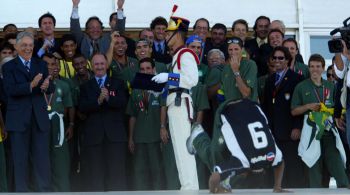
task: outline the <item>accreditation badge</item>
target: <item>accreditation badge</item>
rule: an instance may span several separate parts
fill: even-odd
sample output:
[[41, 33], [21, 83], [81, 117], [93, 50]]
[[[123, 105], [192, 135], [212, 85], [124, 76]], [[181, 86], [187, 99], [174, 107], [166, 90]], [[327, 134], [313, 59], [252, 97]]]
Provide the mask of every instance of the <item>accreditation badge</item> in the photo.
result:
[[285, 99], [288, 101], [290, 98], [290, 94], [289, 93], [285, 93]]

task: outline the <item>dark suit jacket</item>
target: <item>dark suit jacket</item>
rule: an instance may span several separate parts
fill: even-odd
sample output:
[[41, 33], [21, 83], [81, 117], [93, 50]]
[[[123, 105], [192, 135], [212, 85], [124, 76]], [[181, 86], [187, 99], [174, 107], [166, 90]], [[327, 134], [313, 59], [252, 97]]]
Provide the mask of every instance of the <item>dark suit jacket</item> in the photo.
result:
[[224, 43], [219, 46], [214, 46], [212, 43], [211, 39], [209, 38], [208, 37], [205, 43], [204, 50], [202, 51], [203, 53], [202, 61], [201, 62], [205, 64], [208, 64], [207, 57], [208, 52], [212, 49], [218, 49], [224, 53], [225, 59], [229, 58], [228, 57], [228, 45], [226, 41], [226, 39]]
[[[40, 49], [43, 45], [44, 44], [44, 40], [43, 39], [39, 39], [34, 41], [34, 45], [33, 56], [39, 58], [39, 56], [37, 54]], [[55, 41], [54, 46], [49, 49], [49, 53], [53, 54], [53, 53], [57, 52], [58, 53], [62, 56], [63, 56], [63, 54], [60, 47], [60, 40], [55, 38]]]
[[97, 100], [100, 94], [101, 90], [98, 85], [94, 76], [92, 79], [80, 86], [80, 93], [79, 110], [86, 114], [87, 118], [83, 129], [83, 145], [91, 145], [100, 144], [104, 142], [105, 136], [111, 142], [127, 142], [126, 130], [124, 126], [124, 115], [125, 107], [127, 103], [127, 99], [125, 91], [125, 86], [122, 80], [107, 77], [104, 86], [108, 89], [109, 93], [109, 99], [107, 102], [105, 101], [99, 106]]
[[[41, 131], [49, 131], [50, 126], [47, 109], [47, 105], [43, 94], [40, 87], [44, 79], [48, 76], [47, 63], [39, 59], [33, 58], [31, 60], [31, 67], [30, 72], [27, 72], [19, 56], [3, 65], [4, 87], [7, 97], [8, 103], [6, 117], [6, 131], [25, 131], [31, 123], [31, 118], [34, 117]], [[42, 73], [43, 77], [38, 86], [30, 90], [30, 83], [38, 73]], [[54, 86], [51, 81], [49, 87], [46, 92], [48, 94], [54, 92]]]
[[246, 40], [244, 46], [246, 50], [249, 54], [250, 55], [250, 59], [254, 60], [255, 61], [259, 48], [258, 44], [257, 43], [256, 38], [254, 38], [252, 39]]
[[172, 57], [169, 53], [169, 49], [168, 46], [165, 45], [164, 49], [164, 53], [162, 54], [157, 52], [155, 44], [153, 44], [152, 49], [153, 53], [152, 51], [152, 58], [156, 60], [154, 61], [165, 63], [163, 64], [167, 64], [172, 63]]
[[[265, 99], [263, 103], [262, 107], [268, 119], [271, 130], [277, 142], [278, 141], [290, 141], [290, 135], [292, 129], [297, 128], [301, 130], [302, 126], [302, 117], [293, 117], [291, 114], [291, 101], [293, 94], [295, 86], [301, 81], [301, 77], [296, 73], [289, 69], [278, 87], [275, 87], [276, 73], [270, 75], [267, 79], [265, 87]], [[276, 93], [275, 98], [275, 103], [273, 103], [273, 96], [274, 92]]]

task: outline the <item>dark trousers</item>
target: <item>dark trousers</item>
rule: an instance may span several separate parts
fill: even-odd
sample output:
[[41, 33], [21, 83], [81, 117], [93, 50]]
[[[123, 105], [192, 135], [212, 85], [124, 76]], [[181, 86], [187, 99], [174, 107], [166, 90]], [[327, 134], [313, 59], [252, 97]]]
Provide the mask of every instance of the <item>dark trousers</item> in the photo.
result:
[[101, 144], [88, 146], [84, 146], [81, 155], [81, 167], [82, 175], [84, 180], [84, 184], [82, 187], [84, 191], [115, 191], [126, 190], [126, 156], [127, 146], [126, 142], [111, 142], [106, 139]]
[[[38, 126], [34, 118], [32, 118], [30, 126], [26, 130], [22, 132], [10, 131], [9, 134], [11, 141], [12, 154], [14, 166], [15, 184], [15, 191], [20, 192], [25, 192], [29, 191], [28, 184], [29, 174], [29, 164], [33, 165], [32, 172], [36, 181], [35, 180], [36, 187], [36, 191], [50, 191], [51, 181], [50, 163], [49, 154], [49, 131], [40, 131]], [[31, 163], [28, 161], [31, 160]]]
[[0, 192], [7, 192], [7, 181], [6, 172], [6, 168], [5, 153], [3, 145], [3, 142], [0, 142]]
[[161, 175], [162, 171], [162, 166], [160, 146], [160, 142], [156, 142], [152, 143], [135, 143], [134, 164], [134, 184], [136, 190], [161, 190], [162, 183], [162, 179]]
[[285, 167], [283, 176], [283, 180], [282, 186], [285, 188], [304, 188], [308, 187], [308, 182], [306, 179], [307, 174], [307, 170], [305, 165], [301, 159], [298, 154], [298, 148], [299, 142], [297, 141], [278, 141], [277, 139], [276, 143], [280, 149], [283, 155], [283, 158], [285, 163]]

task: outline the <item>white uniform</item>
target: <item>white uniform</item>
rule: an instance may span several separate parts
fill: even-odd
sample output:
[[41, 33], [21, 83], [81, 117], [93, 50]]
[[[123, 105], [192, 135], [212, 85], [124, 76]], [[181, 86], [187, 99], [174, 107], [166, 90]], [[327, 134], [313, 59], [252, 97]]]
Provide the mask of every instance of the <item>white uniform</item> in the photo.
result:
[[[182, 93], [181, 98], [181, 105], [176, 107], [175, 103], [176, 93], [172, 93], [168, 95], [166, 103], [168, 109], [169, 127], [174, 150], [175, 158], [182, 190], [199, 190], [195, 157], [189, 154], [186, 147], [186, 139], [190, 136], [191, 130], [191, 122], [189, 118], [193, 118], [193, 113], [192, 100], [190, 95], [186, 93]], [[168, 82], [170, 90], [178, 87], [190, 90], [190, 89], [198, 84], [198, 72], [197, 63], [194, 55], [189, 52], [182, 53], [183, 49], [180, 49], [173, 58], [173, 73], [178, 74], [179, 78], [177, 85], [171, 85], [171, 82]], [[180, 60], [180, 67], [178, 67], [177, 60], [179, 53], [181, 53]], [[169, 79], [171, 79], [171, 72], [169, 75]]]

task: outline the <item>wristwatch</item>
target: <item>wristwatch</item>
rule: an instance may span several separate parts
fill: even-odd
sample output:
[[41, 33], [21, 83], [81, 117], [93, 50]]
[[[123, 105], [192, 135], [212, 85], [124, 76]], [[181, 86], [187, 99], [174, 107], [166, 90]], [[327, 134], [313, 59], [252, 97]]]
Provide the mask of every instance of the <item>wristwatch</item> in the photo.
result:
[[240, 76], [240, 74], [238, 70], [237, 72], [233, 72], [234, 76], [236, 77]]

